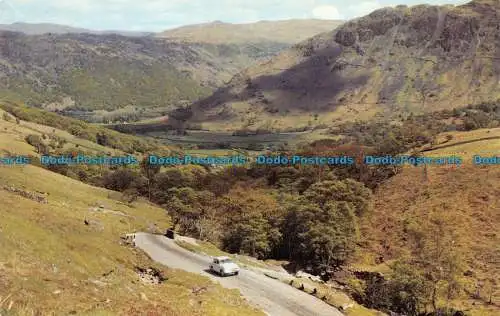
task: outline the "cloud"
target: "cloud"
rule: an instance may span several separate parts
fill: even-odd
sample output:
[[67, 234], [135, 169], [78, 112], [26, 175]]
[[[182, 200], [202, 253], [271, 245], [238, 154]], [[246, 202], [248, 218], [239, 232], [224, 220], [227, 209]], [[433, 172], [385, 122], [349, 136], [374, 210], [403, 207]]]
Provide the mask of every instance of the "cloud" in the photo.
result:
[[312, 11], [313, 18], [314, 17], [320, 19], [327, 19], [334, 20], [343, 19], [343, 18], [338, 10], [335, 6], [331, 5], [323, 5], [321, 6], [315, 7]]

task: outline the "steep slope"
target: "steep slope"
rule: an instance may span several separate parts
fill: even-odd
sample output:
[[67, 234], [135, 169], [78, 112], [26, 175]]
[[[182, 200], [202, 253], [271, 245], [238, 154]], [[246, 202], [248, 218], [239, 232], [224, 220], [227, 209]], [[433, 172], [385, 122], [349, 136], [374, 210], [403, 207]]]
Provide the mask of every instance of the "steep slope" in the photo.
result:
[[[408, 260], [416, 262], [423, 256], [432, 261], [436, 260], [433, 250], [440, 249], [444, 253], [452, 250], [463, 272], [455, 277], [464, 287], [464, 291], [453, 296], [452, 301], [471, 315], [497, 315], [500, 310], [500, 272], [498, 263], [500, 259], [500, 237], [499, 233], [500, 219], [500, 191], [499, 187], [500, 171], [497, 165], [474, 165], [471, 158], [475, 155], [486, 157], [498, 156], [500, 149], [500, 128], [484, 129], [468, 132], [451, 132], [442, 134], [439, 138], [453, 139], [444, 145], [437, 145], [435, 149], [424, 152], [426, 157], [441, 157], [458, 156], [464, 158], [465, 164], [458, 166], [409, 167], [379, 187], [375, 192], [373, 213], [363, 219], [362, 228], [363, 241], [358, 261], [353, 265], [363, 270], [382, 272], [386, 271], [386, 265], [398, 260]], [[421, 246], [427, 243], [427, 248], [422, 252]]]
[[190, 108], [191, 122], [204, 123], [205, 127], [219, 130], [270, 126], [275, 130], [291, 127], [326, 124], [331, 124], [333, 120], [348, 120], [356, 118], [368, 118], [379, 112], [389, 115], [412, 112], [416, 113], [460, 106], [485, 100], [494, 100], [500, 96], [500, 3], [496, 1], [475, 1], [459, 7], [422, 5], [411, 7], [402, 6], [378, 10], [366, 16], [346, 23], [332, 32], [321, 34], [299, 44], [275, 57], [270, 61], [251, 67], [234, 77], [231, 83], [217, 91], [211, 96], [196, 103]]
[[235, 43], [241, 44], [246, 43], [272, 42], [290, 44], [295, 44], [315, 35], [332, 30], [341, 24], [344, 21], [332, 20], [323, 20], [303, 19], [305, 20], [291, 19], [293, 20], [273, 21], [260, 21], [255, 23], [241, 24], [234, 24], [217, 21], [210, 23], [191, 25], [165, 31], [155, 36], [164, 37], [194, 42], [201, 42], [222, 44]]

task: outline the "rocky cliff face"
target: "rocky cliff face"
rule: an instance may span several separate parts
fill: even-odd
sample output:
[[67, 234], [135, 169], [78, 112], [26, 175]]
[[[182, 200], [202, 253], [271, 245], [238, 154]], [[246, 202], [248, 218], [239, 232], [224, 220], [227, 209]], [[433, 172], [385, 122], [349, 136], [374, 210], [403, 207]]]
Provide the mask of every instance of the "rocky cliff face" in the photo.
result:
[[[289, 126], [298, 123], [297, 118], [304, 117], [300, 124], [306, 124], [313, 112], [323, 118], [316, 122], [328, 124], [334, 119], [351, 119], [371, 116], [380, 111], [386, 115], [412, 112], [416, 113], [446, 108], [452, 108], [482, 101], [500, 98], [500, 2], [486, 0], [473, 2], [459, 7], [421, 5], [412, 7], [402, 6], [380, 9], [366, 16], [346, 23], [334, 31], [314, 37], [279, 55], [270, 62], [248, 69], [236, 77], [231, 84], [192, 107], [193, 120], [216, 122], [218, 113], [223, 109], [227, 120], [239, 121], [247, 112], [238, 111], [244, 102], [252, 114], [262, 121], [272, 121], [278, 125]], [[288, 119], [295, 114], [294, 120]]]

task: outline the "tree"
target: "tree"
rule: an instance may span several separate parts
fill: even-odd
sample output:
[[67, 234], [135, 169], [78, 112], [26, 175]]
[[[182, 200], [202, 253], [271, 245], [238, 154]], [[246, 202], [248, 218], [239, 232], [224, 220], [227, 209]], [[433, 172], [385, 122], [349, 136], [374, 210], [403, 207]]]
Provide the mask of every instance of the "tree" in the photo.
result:
[[42, 138], [38, 135], [31, 134], [27, 136], [26, 135], [25, 141], [29, 144], [35, 147], [37, 153], [44, 155], [48, 154], [50, 151], [48, 146], [43, 142]]
[[205, 241], [209, 241], [216, 244], [221, 240], [223, 232], [223, 228], [219, 219], [220, 213], [217, 208], [210, 205], [204, 209], [204, 212], [200, 215], [199, 219], [196, 223], [196, 227], [199, 232], [199, 239]]
[[328, 272], [341, 266], [349, 257], [353, 253], [359, 233], [358, 231], [357, 216], [366, 212], [370, 208], [369, 199], [372, 193], [360, 183], [350, 179], [342, 181], [333, 181], [329, 180], [316, 183], [312, 185], [304, 192], [303, 196], [290, 202], [287, 214], [283, 224], [284, 246], [290, 257], [297, 260], [315, 267], [315, 272], [320, 273]]
[[392, 272], [389, 284], [389, 289], [391, 304], [390, 310], [399, 313], [418, 316], [420, 309], [425, 305], [427, 293], [429, 292], [429, 285], [423, 274], [412, 266], [400, 261], [398, 261], [391, 265]]
[[488, 304], [493, 304], [493, 293], [495, 292], [496, 286], [496, 281], [494, 278], [490, 278], [485, 281], [485, 289], [484, 298], [487, 303], [488, 301]]
[[78, 125], [71, 125], [69, 129], [70, 133], [75, 136], [79, 137], [83, 136], [85, 131], [84, 128]]
[[177, 188], [186, 187], [190, 186], [186, 182], [184, 178], [181, 170], [177, 168], [168, 168], [163, 172], [155, 174], [153, 179], [155, 192], [154, 192], [153, 201], [160, 203], [164, 203], [169, 197], [168, 190], [172, 188]]
[[344, 201], [350, 203], [354, 209], [356, 215], [360, 216], [367, 212], [370, 208], [371, 191], [361, 183], [351, 179], [347, 179], [342, 181], [324, 181], [313, 184], [309, 189], [304, 192], [304, 197], [308, 200], [322, 207], [331, 202], [335, 202]]
[[[302, 261], [315, 267], [314, 270], [319, 273], [326, 272], [340, 267], [353, 252], [358, 235], [358, 228], [357, 221], [353, 206], [346, 202], [329, 202], [321, 207], [306, 202], [301, 206], [295, 208], [288, 214], [286, 224], [288, 229], [285, 230], [287, 235], [286, 240], [295, 242], [297, 246], [288, 245], [292, 249], [292, 254]], [[291, 233], [295, 238], [289, 238]]]
[[101, 133], [97, 133], [96, 136], [96, 140], [97, 144], [104, 146], [108, 146], [109, 144], [108, 140], [108, 136], [104, 133], [100, 134]]
[[233, 252], [243, 253], [263, 259], [268, 257], [271, 253], [279, 247], [281, 243], [281, 234], [280, 230], [282, 214], [282, 210], [274, 197], [264, 190], [260, 190], [236, 187], [223, 198], [219, 207], [225, 218], [222, 225], [228, 228], [224, 236], [222, 241], [224, 249]]
[[199, 238], [203, 232], [200, 228], [200, 220], [204, 218], [210, 211], [215, 201], [215, 197], [211, 192], [205, 191], [196, 191], [192, 188], [188, 187], [184, 187], [180, 188], [170, 188], [167, 193], [169, 197], [164, 205], [173, 220], [173, 227], [174, 231], [179, 225], [179, 230], [181, 234], [186, 234], [193, 235]]
[[160, 172], [162, 166], [158, 165], [150, 164], [150, 155], [146, 155], [140, 164], [142, 174], [146, 177], [147, 181], [148, 193], [148, 200], [151, 200], [151, 191], [155, 176]]
[[406, 151], [406, 148], [404, 143], [396, 136], [394, 132], [390, 131], [384, 137], [377, 145], [377, 155], [383, 156], [384, 155], [396, 155]]
[[130, 188], [132, 184], [139, 176], [136, 172], [132, 171], [133, 170], [123, 168], [112, 172], [108, 172], [103, 178], [103, 183], [104, 187], [108, 189], [122, 192]]
[[459, 235], [456, 229], [459, 219], [451, 214], [448, 206], [444, 204], [443, 205], [430, 211], [425, 221], [412, 223], [408, 228], [409, 234], [416, 260], [411, 263], [414, 267], [422, 270], [427, 280], [431, 285], [431, 290], [429, 295], [429, 299], [435, 313], [439, 308], [438, 303], [442, 297], [447, 303], [447, 309], [449, 301], [460, 293], [463, 287], [461, 279], [464, 271], [462, 256], [458, 246], [460, 242]]
[[430, 291], [429, 283], [425, 278], [422, 272], [406, 262], [402, 261], [396, 261], [391, 266], [392, 271], [387, 277], [377, 274], [373, 274], [368, 278], [361, 294], [363, 302], [365, 306], [381, 310], [395, 312], [399, 314], [411, 316], [417, 316], [426, 302], [427, 296]]
[[230, 228], [228, 233], [224, 239], [224, 247], [230, 251], [244, 253], [261, 259], [266, 258], [271, 251], [271, 245], [269, 241], [268, 234], [270, 227], [269, 223], [262, 213], [247, 213], [243, 212], [239, 221], [238, 221]]

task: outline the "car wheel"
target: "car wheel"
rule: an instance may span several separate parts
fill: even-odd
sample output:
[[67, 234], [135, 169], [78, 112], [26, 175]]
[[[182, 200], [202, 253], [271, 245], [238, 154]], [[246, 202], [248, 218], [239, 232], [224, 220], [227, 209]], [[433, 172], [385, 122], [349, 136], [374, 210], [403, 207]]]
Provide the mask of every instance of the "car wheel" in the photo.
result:
[[240, 272], [235, 272], [234, 275], [238, 275], [239, 273]]
[[223, 271], [224, 270], [220, 270], [220, 276], [224, 277], [225, 275]]

